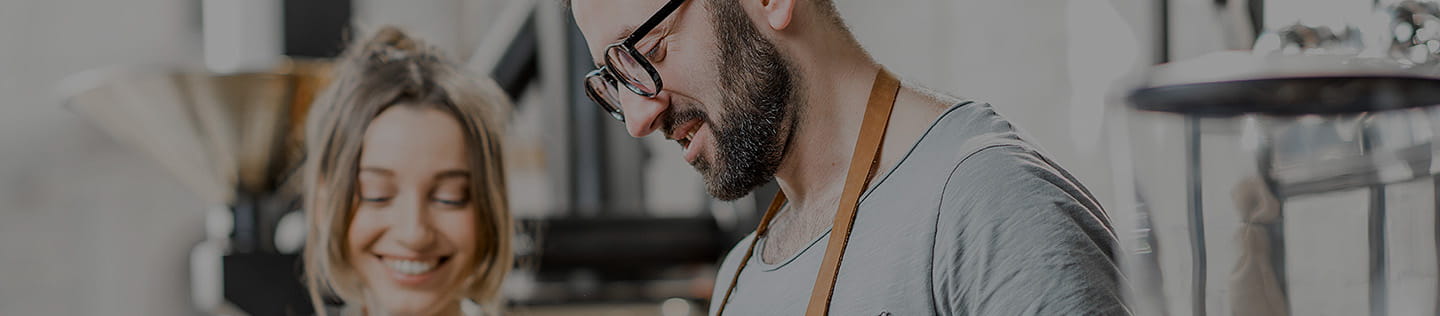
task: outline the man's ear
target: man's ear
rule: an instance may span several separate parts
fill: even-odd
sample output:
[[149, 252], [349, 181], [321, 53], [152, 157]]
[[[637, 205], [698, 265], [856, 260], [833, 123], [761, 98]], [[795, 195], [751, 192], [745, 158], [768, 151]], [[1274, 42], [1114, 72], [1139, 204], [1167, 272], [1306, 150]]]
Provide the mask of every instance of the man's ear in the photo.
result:
[[777, 31], [786, 29], [793, 18], [796, 0], [761, 0], [762, 7], [762, 11], [770, 28]]

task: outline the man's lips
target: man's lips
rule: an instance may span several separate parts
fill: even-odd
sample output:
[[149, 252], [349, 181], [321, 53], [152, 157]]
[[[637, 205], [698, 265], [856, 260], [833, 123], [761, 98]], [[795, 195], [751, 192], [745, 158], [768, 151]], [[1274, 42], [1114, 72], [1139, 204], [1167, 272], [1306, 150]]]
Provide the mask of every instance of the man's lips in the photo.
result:
[[682, 146], [688, 148], [690, 142], [695, 133], [703, 123], [703, 120], [697, 118], [684, 122], [676, 128], [670, 131], [670, 133], [665, 138], [679, 142]]
[[709, 129], [707, 124], [702, 123], [698, 125], [689, 132], [687, 137], [680, 141], [684, 149], [684, 161], [693, 166], [699, 158], [701, 152], [704, 148], [711, 134], [703, 132]]

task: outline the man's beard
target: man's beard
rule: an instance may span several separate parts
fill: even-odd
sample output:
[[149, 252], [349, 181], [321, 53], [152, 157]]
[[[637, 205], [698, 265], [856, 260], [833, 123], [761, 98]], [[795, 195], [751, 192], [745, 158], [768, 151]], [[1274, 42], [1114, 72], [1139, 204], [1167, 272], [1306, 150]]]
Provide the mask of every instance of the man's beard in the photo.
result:
[[[775, 44], [762, 36], [735, 0], [711, 0], [707, 2], [712, 16], [718, 48], [715, 58], [724, 112], [711, 127], [716, 146], [715, 161], [710, 161], [702, 155], [692, 163], [705, 179], [708, 193], [718, 199], [728, 201], [740, 198], [772, 180], [782, 161], [799, 113], [799, 78], [792, 63], [779, 51]], [[704, 114], [674, 115], [680, 119], [703, 118]]]

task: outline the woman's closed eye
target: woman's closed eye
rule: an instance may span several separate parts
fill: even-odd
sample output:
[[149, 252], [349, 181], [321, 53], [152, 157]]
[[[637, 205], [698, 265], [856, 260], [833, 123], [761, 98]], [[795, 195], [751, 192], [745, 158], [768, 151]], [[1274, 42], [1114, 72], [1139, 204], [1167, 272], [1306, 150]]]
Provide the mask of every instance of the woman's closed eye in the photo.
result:
[[435, 203], [446, 206], [453, 207], [462, 207], [467, 206], [469, 202], [468, 199], [462, 198], [453, 198], [433, 197], [432, 199]]
[[430, 193], [430, 200], [437, 205], [450, 208], [461, 208], [469, 206], [469, 190], [468, 173], [453, 173], [450, 175], [441, 177], [436, 187]]
[[394, 197], [382, 196], [373, 197], [369, 197], [361, 196], [360, 201], [366, 203], [385, 203], [391, 201]]

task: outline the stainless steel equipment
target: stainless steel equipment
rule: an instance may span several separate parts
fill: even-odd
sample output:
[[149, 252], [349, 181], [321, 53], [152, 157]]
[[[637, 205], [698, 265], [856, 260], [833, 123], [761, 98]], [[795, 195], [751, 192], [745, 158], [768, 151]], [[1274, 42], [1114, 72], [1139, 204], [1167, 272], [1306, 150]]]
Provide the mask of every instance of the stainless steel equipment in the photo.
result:
[[201, 312], [222, 315], [264, 314], [306, 314], [312, 312], [298, 274], [298, 250], [303, 243], [304, 223], [296, 223], [299, 194], [294, 173], [301, 159], [300, 139], [304, 117], [314, 96], [329, 80], [329, 62], [293, 60], [272, 72], [219, 75], [207, 72], [118, 67], [95, 70], [76, 75], [65, 82], [67, 108], [89, 119], [106, 132], [156, 158], [206, 202], [218, 206], [207, 211], [206, 238], [192, 248], [190, 276], [193, 302]]
[[1440, 310], [1440, 266], [1437, 262], [1440, 225], [1440, 180], [1434, 176], [1440, 169], [1440, 107], [1440, 80], [1417, 63], [1388, 56], [1362, 56], [1363, 46], [1349, 40], [1359, 32], [1349, 28], [1344, 36], [1323, 28], [1299, 25], [1262, 36], [1254, 52], [1223, 53], [1155, 67], [1143, 85], [1129, 93], [1129, 108], [1112, 130], [1117, 152], [1117, 192], [1134, 192], [1111, 207], [1121, 242], [1122, 263], [1129, 282], [1127, 301], [1139, 315], [1436, 315]]

